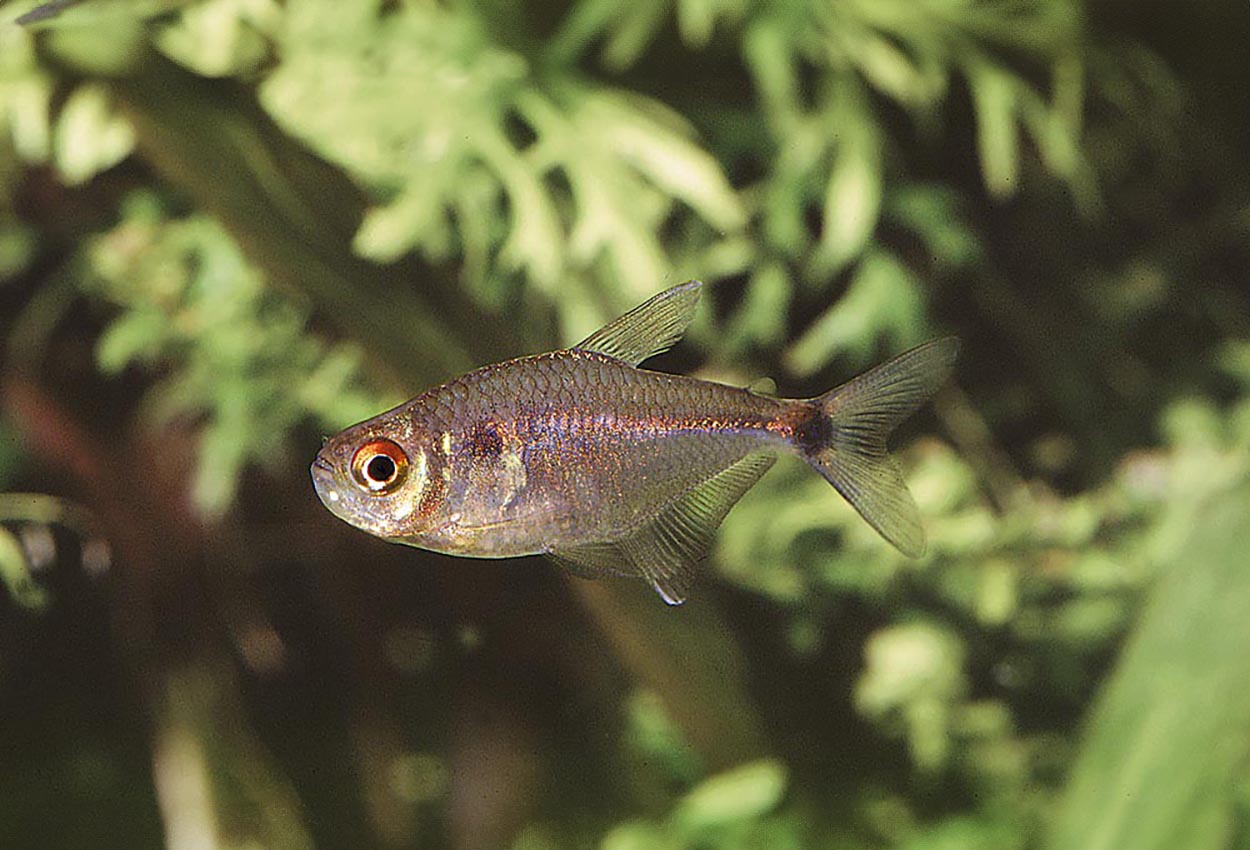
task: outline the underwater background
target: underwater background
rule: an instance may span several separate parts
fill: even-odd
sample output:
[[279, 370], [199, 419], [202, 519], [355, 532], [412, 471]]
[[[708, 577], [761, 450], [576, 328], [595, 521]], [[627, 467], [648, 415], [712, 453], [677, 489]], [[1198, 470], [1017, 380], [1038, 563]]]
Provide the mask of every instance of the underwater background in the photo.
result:
[[[1113, 0], [580, 0], [515, 4], [486, 0], [68, 0], [46, 4], [0, 2], [0, 846], [6, 848], [668, 850], [1229, 850], [1250, 846], [1250, 39], [1250, 5]], [[689, 602], [670, 609], [642, 581], [573, 579], [545, 560], [469, 561], [390, 545], [346, 526], [318, 504], [307, 470], [325, 437], [474, 366], [570, 344], [653, 293], [691, 277], [707, 284], [687, 339], [647, 367], [798, 397], [812, 396], [906, 348], [948, 333], [964, 343], [953, 381], [892, 440], [927, 527], [928, 552], [914, 561], [893, 550], [799, 460], [783, 461], [728, 515]]]

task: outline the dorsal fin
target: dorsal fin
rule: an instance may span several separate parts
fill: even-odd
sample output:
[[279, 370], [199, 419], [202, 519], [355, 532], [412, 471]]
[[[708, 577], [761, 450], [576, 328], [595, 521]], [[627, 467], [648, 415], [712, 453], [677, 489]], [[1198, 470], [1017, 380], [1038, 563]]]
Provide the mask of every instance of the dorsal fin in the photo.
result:
[[669, 605], [678, 605], [684, 601], [693, 582], [695, 565], [709, 550], [715, 531], [733, 506], [773, 464], [775, 457], [769, 454], [756, 454], [744, 458], [686, 493], [666, 508], [654, 519], [623, 540], [610, 543], [596, 543], [550, 553], [557, 561], [578, 566], [580, 575], [601, 575], [615, 572], [636, 575], [647, 579]]
[[635, 366], [644, 360], [669, 349], [679, 341], [693, 317], [699, 298], [702, 282], [692, 280], [663, 291], [601, 328], [572, 348], [579, 350], [596, 352], [618, 359]]

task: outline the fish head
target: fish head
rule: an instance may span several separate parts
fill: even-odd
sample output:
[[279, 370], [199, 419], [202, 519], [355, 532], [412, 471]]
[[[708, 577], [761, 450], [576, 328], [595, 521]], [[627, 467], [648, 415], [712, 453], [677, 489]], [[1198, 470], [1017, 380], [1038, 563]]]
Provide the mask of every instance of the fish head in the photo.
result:
[[311, 474], [316, 492], [325, 507], [342, 520], [373, 535], [395, 541], [408, 542], [418, 537], [432, 526], [442, 505], [443, 477], [439, 466], [446, 460], [408, 416], [382, 416], [351, 427], [328, 440], [312, 463]]

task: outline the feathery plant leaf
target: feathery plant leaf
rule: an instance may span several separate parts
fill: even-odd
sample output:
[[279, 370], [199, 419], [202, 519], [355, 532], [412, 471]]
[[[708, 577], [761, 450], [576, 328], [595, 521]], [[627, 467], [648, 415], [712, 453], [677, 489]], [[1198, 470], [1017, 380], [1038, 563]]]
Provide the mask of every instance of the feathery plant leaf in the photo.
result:
[[819, 316], [786, 353], [787, 365], [798, 375], [812, 374], [839, 352], [849, 352], [861, 362], [866, 361], [875, 337], [890, 340], [895, 347], [904, 347], [920, 338], [925, 319], [924, 302], [921, 285], [915, 274], [890, 253], [874, 251], [867, 255], [857, 268], [846, 294]]
[[230, 504], [242, 467], [249, 462], [272, 462], [285, 457], [283, 446], [291, 429], [310, 417], [334, 431], [371, 414], [388, 401], [362, 389], [359, 351], [349, 344], [328, 345], [305, 330], [307, 310], [269, 290], [221, 227], [204, 215], [170, 219], [152, 198], [138, 195], [130, 200], [122, 224], [95, 240], [87, 255], [92, 290], [123, 309], [98, 340], [97, 357], [101, 368], [112, 374], [131, 367], [159, 367], [173, 362], [177, 369], [154, 385], [148, 400], [157, 416], [195, 416], [205, 420], [194, 492], [198, 505], [208, 513], [219, 513]]
[[66, 184], [79, 185], [117, 164], [129, 155], [133, 147], [133, 134], [129, 123], [116, 112], [106, 87], [100, 83], [85, 82], [58, 93], [51, 74], [40, 66], [35, 50], [34, 35], [25, 28], [0, 23], [0, 144], [11, 144], [17, 161], [33, 164], [52, 163]]
[[171, 21], [154, 32], [153, 42], [164, 54], [199, 74], [210, 77], [234, 76], [254, 72], [271, 57], [271, 38], [281, 24], [283, 9], [277, 0], [199, 0]]
[[684, 42], [693, 48], [702, 48], [708, 44], [718, 23], [735, 25], [746, 15], [748, 0], [646, 0], [636, 3], [618, 3], [611, 0], [585, 0], [576, 4], [547, 47], [551, 58], [571, 64], [591, 46], [602, 40], [601, 60], [610, 68], [620, 70], [636, 63], [671, 16], [675, 16], [678, 30]]
[[[384, 15], [365, 9], [328, 15], [321, 0], [290, 3], [279, 39], [279, 63], [261, 87], [262, 102], [282, 124], [367, 184], [379, 202], [358, 233], [357, 250], [378, 260], [392, 259], [414, 248], [437, 260], [470, 253], [476, 260], [468, 269], [490, 279], [517, 272], [549, 294], [568, 273], [602, 264], [631, 297], [650, 292], [670, 271], [673, 263], [655, 235], [684, 205], [715, 231], [737, 231], [745, 221], [745, 213], [714, 158], [692, 141], [690, 128], [673, 113], [647, 98], [583, 84], [572, 72], [536, 74], [529, 58], [494, 41], [487, 27], [468, 10], [445, 11], [435, 7], [404, 7]], [[480, 226], [485, 217], [507, 222], [503, 228]]]

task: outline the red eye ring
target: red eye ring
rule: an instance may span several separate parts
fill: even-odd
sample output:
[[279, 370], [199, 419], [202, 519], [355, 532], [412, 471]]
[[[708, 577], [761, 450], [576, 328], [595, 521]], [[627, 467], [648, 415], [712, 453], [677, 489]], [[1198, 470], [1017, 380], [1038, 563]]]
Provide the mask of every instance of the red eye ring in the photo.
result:
[[351, 466], [352, 475], [358, 485], [371, 493], [382, 494], [392, 492], [402, 484], [407, 475], [409, 464], [408, 456], [400, 446], [391, 440], [379, 439], [365, 444], [358, 449], [352, 459]]

